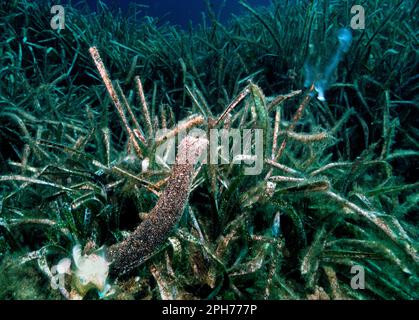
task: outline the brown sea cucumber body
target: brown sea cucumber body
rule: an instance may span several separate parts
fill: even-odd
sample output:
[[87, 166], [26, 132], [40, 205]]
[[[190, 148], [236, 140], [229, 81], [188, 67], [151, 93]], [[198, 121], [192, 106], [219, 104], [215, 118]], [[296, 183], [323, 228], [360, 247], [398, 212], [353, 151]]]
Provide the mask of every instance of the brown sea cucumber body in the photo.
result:
[[164, 243], [181, 217], [186, 203], [188, 199], [189, 191], [195, 164], [208, 143], [206, 139], [187, 136], [182, 141], [179, 147], [178, 155], [169, 180], [165, 189], [154, 208], [151, 211], [147, 219], [142, 222], [130, 236], [123, 241], [108, 248], [107, 254], [107, 258], [111, 263], [111, 274], [118, 275], [128, 272], [140, 264], [155, 251], [158, 247]]

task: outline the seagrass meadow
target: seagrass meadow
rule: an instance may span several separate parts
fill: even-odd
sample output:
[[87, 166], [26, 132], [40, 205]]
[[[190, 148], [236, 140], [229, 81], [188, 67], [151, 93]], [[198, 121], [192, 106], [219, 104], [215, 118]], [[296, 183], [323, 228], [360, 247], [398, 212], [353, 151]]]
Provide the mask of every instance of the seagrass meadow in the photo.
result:
[[[245, 13], [221, 24], [210, 5], [200, 24], [183, 30], [150, 17], [137, 18], [141, 7], [132, 7], [132, 14], [112, 13], [102, 2], [94, 14], [81, 5], [65, 5], [65, 29], [52, 29], [50, 1], [1, 1], [0, 10], [0, 299], [419, 299], [418, 236], [418, 164], [419, 152], [418, 101], [418, 1], [273, 1], [269, 8], [253, 8], [244, 1], [239, 2]], [[246, 162], [217, 164], [192, 161], [201, 156], [209, 141], [204, 137], [188, 137], [176, 144], [177, 157], [174, 164], [157, 152], [165, 142], [194, 127], [207, 132], [213, 129], [263, 129], [263, 164], [260, 175], [246, 175]], [[351, 7], [356, 4], [365, 8], [365, 29], [351, 30]], [[327, 82], [324, 100], [315, 82], [325, 64]]]

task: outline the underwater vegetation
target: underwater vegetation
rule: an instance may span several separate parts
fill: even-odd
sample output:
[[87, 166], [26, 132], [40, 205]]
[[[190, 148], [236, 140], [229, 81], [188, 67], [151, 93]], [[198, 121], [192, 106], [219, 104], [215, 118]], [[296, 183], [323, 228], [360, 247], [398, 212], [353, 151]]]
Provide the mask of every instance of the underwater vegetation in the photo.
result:
[[[149, 17], [138, 23], [133, 18], [111, 13], [102, 2], [96, 15], [79, 8], [66, 6], [65, 30], [52, 30], [49, 2], [3, 1], [0, 5], [0, 299], [418, 299], [419, 274], [418, 243], [418, 88], [418, 1], [361, 1], [366, 10], [366, 29], [350, 30], [352, 1], [274, 1], [269, 8], [256, 10], [243, 1], [239, 2], [248, 14], [234, 17], [228, 24], [220, 24], [210, 6], [208, 15], [196, 29], [183, 31]], [[247, 162], [195, 163], [209, 142], [201, 137], [178, 138], [176, 163], [168, 162], [168, 153], [160, 154], [158, 148], [183, 131], [197, 128], [209, 132], [213, 129], [261, 129], [263, 133], [263, 165], [261, 174], [246, 175]], [[353, 288], [354, 268], [365, 273], [363, 288]]]

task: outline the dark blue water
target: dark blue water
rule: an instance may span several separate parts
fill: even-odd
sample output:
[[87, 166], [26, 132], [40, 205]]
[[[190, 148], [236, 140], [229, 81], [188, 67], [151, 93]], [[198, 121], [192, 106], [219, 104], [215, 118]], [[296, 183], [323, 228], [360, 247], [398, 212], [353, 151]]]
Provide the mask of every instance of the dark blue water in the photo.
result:
[[[205, 0], [125, 0], [121, 1], [111, 0], [103, 0], [111, 9], [121, 8], [125, 14], [133, 14], [134, 10], [130, 7], [130, 3], [148, 6], [143, 8], [137, 7], [137, 11], [141, 9], [137, 16], [138, 20], [145, 16], [157, 17], [162, 22], [169, 22], [172, 24], [181, 26], [183, 28], [188, 28], [190, 21], [194, 26], [202, 22], [202, 13], [208, 12]], [[246, 10], [240, 5], [238, 0], [209, 0], [213, 10], [221, 22], [225, 23], [230, 19], [232, 14], [240, 14]], [[270, 4], [272, 0], [246, 0], [253, 7], [262, 6], [266, 6]], [[97, 0], [88, 0], [90, 7], [95, 10]]]

